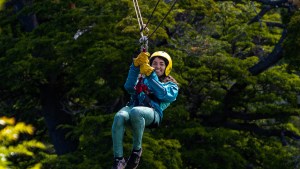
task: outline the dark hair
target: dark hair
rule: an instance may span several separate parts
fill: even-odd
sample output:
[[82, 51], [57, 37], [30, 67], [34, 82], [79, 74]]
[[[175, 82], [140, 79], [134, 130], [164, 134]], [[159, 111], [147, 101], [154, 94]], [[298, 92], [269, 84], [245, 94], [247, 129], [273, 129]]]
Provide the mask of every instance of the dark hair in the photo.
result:
[[157, 57], [161, 59], [165, 62], [166, 68], [168, 66], [169, 62], [166, 58], [159, 56], [154, 56], [156, 57], [152, 57], [150, 60], [150, 65], [152, 65], [153, 60]]
[[170, 81], [175, 83], [175, 84], [179, 85], [177, 81], [175, 80], [176, 79], [171, 76], [169, 74], [168, 76], [164, 76], [158, 79], [162, 82], [165, 83]]

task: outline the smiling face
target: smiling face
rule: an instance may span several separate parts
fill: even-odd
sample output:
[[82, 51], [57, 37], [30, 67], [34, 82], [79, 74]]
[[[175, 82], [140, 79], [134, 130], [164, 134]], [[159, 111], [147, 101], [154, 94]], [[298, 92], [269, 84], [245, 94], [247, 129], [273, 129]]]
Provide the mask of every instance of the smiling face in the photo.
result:
[[155, 57], [153, 61], [152, 62], [151, 66], [156, 69], [155, 70], [155, 71], [158, 77], [159, 77], [163, 76], [165, 71], [166, 65], [164, 60], [158, 57]]

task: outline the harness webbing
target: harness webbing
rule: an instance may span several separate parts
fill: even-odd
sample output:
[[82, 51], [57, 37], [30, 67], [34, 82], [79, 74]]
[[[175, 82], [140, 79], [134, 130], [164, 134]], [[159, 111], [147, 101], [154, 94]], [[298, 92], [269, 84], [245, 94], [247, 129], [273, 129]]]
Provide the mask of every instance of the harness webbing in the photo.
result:
[[142, 76], [140, 77], [139, 78], [137, 85], [135, 87], [136, 93], [139, 94], [142, 92], [146, 93], [144, 94], [149, 94], [149, 90], [147, 86], [143, 83], [143, 77]]

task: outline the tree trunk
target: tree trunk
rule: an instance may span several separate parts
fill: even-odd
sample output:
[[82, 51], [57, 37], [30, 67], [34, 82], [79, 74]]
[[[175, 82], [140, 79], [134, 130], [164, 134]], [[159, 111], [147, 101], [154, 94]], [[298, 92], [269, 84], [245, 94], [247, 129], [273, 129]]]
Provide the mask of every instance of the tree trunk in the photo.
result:
[[50, 84], [46, 84], [40, 88], [41, 90], [41, 95], [42, 113], [44, 117], [47, 128], [51, 139], [57, 154], [60, 155], [75, 151], [77, 149], [78, 143], [78, 139], [74, 140], [70, 138], [66, 138], [66, 134], [71, 131], [70, 130], [70, 129], [57, 128], [61, 125], [72, 125], [72, 119], [71, 115], [68, 114], [62, 110], [62, 106], [59, 101], [60, 101], [59, 89], [55, 86]]

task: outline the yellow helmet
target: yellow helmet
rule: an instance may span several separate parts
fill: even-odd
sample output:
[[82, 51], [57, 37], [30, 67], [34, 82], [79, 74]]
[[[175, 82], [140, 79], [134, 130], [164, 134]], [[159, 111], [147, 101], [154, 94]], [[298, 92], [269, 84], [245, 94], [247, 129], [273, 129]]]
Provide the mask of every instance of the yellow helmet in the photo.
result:
[[155, 57], [159, 57], [163, 58], [166, 63], [165, 63], [166, 65], [165, 74], [167, 77], [170, 73], [172, 69], [172, 60], [168, 53], [167, 53], [163, 51], [156, 51], [158, 52], [154, 52], [151, 56], [150, 58], [150, 62], [152, 65], [152, 62]]

